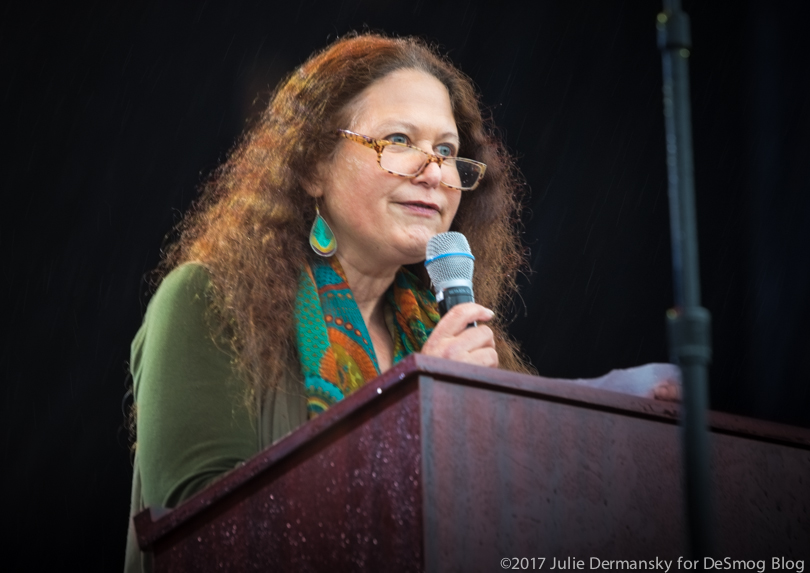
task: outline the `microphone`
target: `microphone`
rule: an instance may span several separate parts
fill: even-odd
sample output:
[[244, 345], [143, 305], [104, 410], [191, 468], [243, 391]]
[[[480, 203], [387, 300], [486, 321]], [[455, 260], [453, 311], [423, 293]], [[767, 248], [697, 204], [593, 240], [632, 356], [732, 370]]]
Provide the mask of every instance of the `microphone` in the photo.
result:
[[[435, 290], [440, 314], [442, 317], [455, 305], [467, 302], [474, 302], [473, 287], [472, 281], [474, 264], [474, 259], [467, 240], [463, 234], [456, 232], [448, 232], [434, 235], [427, 243], [425, 266]], [[474, 322], [469, 326], [477, 326]]]

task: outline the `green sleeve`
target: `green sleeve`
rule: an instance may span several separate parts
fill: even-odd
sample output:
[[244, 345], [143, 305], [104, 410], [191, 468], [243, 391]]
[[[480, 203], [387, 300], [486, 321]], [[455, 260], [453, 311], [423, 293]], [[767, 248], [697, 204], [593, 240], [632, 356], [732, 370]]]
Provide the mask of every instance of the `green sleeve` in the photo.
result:
[[234, 375], [229, 354], [214, 343], [209, 325], [206, 292], [210, 285], [208, 272], [200, 264], [186, 264], [174, 270], [165, 278], [149, 304], [144, 321], [132, 344], [131, 364], [137, 413], [137, 455], [142, 484], [142, 498], [145, 506], [173, 507], [243, 461], [256, 454], [259, 450], [256, 426], [244, 402], [244, 386]]

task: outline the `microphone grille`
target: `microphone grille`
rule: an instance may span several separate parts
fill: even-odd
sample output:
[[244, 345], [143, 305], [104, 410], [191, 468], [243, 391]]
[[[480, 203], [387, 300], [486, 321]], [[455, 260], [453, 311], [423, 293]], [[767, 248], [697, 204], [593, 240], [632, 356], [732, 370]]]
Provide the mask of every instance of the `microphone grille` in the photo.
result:
[[448, 232], [435, 235], [428, 242], [426, 250], [426, 268], [431, 280], [436, 287], [441, 289], [443, 284], [452, 281], [464, 280], [471, 283], [474, 269], [474, 260], [467, 239], [463, 234], [456, 232]]

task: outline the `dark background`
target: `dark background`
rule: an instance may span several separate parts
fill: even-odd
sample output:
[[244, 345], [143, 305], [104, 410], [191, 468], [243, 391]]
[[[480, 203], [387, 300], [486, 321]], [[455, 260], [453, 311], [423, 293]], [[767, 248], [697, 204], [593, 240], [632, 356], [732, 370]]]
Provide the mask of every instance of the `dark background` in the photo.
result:
[[[529, 186], [524, 238], [531, 251], [531, 273], [523, 278], [522, 301], [516, 301], [513, 330], [542, 376], [595, 377], [612, 369], [668, 360], [663, 319], [672, 299], [660, 60], [655, 35], [656, 1], [539, 0], [525, 5], [498, 2], [350, 0], [342, 2], [79, 3], [50, 8], [7, 4], [1, 11], [3, 132], [2, 275], [8, 304], [2, 359], [2, 458], [4, 462], [4, 562], [55, 567], [76, 562], [85, 570], [119, 570], [123, 562], [131, 470], [122, 403], [126, 388], [128, 348], [149, 299], [143, 276], [157, 264], [162, 241], [192, 200], [200, 180], [223, 159], [247, 121], [259, 109], [280, 77], [342, 33], [365, 29], [419, 35], [436, 42], [476, 82]], [[686, 2], [693, 26], [692, 105], [703, 302], [713, 315], [715, 356], [710, 376], [712, 409], [810, 427], [810, 334], [806, 326], [810, 318], [810, 85], [805, 12], [798, 1]]]

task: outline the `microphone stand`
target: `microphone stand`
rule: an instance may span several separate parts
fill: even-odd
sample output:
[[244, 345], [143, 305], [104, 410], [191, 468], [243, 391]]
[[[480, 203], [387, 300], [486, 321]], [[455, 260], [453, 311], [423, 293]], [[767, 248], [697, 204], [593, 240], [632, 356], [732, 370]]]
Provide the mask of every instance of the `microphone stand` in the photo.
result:
[[664, 11], [657, 16], [658, 44], [662, 54], [664, 113], [665, 119], [675, 307], [667, 311], [670, 358], [681, 368], [683, 387], [683, 401], [681, 411], [682, 438], [689, 551], [694, 560], [713, 555], [712, 508], [710, 491], [709, 450], [707, 423], [708, 383], [708, 367], [711, 357], [710, 312], [701, 306], [693, 173], [693, 162], [688, 58], [691, 45], [689, 17], [681, 11], [680, 0], [663, 0]]

